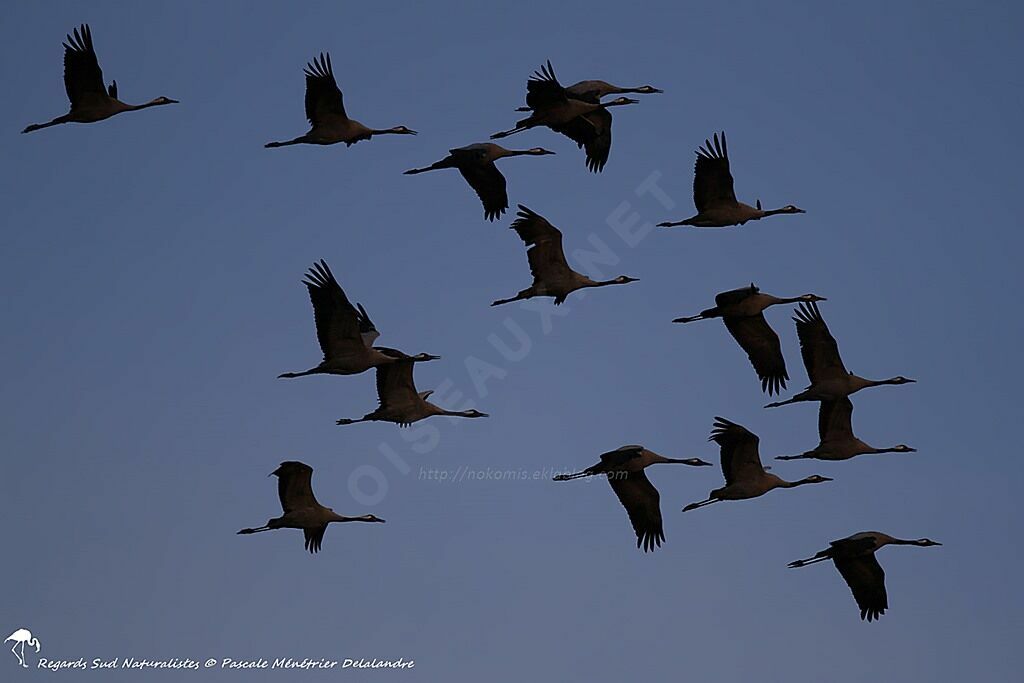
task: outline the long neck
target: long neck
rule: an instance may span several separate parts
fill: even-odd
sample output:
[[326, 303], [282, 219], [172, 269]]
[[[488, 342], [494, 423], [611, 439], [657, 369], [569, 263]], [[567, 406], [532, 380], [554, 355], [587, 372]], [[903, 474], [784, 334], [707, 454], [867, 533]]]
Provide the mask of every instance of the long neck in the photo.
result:
[[786, 209], [780, 208], [781, 209], [766, 210], [762, 210], [759, 217], [765, 217], [785, 213], [789, 213]]
[[877, 386], [885, 382], [866, 379], [851, 373], [848, 375], [848, 383], [853, 392], [855, 392], [865, 388]]
[[652, 463], [666, 463], [687, 464], [687, 459], [671, 458], [666, 457], [658, 455], [654, 455], [652, 458]]
[[153, 100], [148, 102], [136, 105], [125, 105], [125, 111], [135, 111], [163, 104], [165, 104], [165, 102], [158, 100]]
[[401, 134], [403, 131], [398, 127], [395, 127], [387, 129], [369, 129], [369, 131], [372, 135], [395, 134]]
[[890, 453], [901, 452], [901, 449], [894, 447], [887, 448], [870, 448], [867, 452], [874, 454]]
[[918, 540], [913, 540], [893, 538], [884, 539], [881, 545], [889, 544], [898, 545], [921, 545], [921, 542]]
[[808, 478], [803, 479], [792, 482], [781, 480], [783, 482], [779, 485], [784, 488], [791, 488], [806, 484], [815, 483], [815, 480]]
[[370, 522], [375, 521], [373, 517], [369, 515], [350, 517], [333, 513], [332, 516], [329, 520], [329, 522]]
[[449, 410], [438, 408], [437, 415], [449, 416], [466, 417], [472, 417], [473, 415], [470, 410], [456, 411]]
[[586, 278], [582, 286], [585, 287], [599, 287], [618, 284], [623, 284], [614, 279], [605, 280], [599, 281], [595, 281], [589, 278]]

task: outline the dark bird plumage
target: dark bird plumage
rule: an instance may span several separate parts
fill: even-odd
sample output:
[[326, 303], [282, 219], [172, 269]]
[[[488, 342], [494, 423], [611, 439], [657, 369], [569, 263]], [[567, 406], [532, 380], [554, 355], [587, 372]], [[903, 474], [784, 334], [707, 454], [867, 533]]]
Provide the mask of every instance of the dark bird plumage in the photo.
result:
[[533, 279], [531, 286], [517, 293], [514, 297], [495, 301], [490, 305], [494, 306], [539, 296], [553, 296], [555, 305], [563, 303], [568, 295], [577, 290], [632, 282], [637, 280], [624, 275], [608, 280], [596, 281], [575, 271], [568, 265], [562, 245], [562, 233], [544, 218], [523, 205], [518, 205], [517, 219], [510, 225], [528, 248], [527, 255]]
[[[396, 357], [394, 362], [377, 366], [376, 375], [376, 383], [379, 405], [377, 409], [358, 419], [345, 418], [337, 420], [337, 425], [348, 425], [361, 422], [378, 421], [391, 422], [405, 428], [414, 422], [436, 415], [471, 418], [489, 417], [476, 409], [458, 410], [446, 410], [426, 400], [434, 391], [418, 392], [413, 377], [414, 362], [408, 357]], [[381, 349], [388, 353], [394, 350]]]
[[[580, 83], [568, 88], [562, 86], [555, 75], [552, 65], [549, 61], [530, 77], [527, 83], [527, 107], [523, 110], [531, 112], [529, 116], [517, 122], [516, 128], [491, 135], [493, 139], [504, 137], [533, 127], [544, 126], [569, 138], [585, 150], [587, 168], [593, 172], [600, 172], [607, 162], [611, 146], [612, 117], [608, 107], [637, 103], [637, 100], [622, 97], [604, 104], [600, 100], [602, 89], [593, 81]], [[609, 92], [624, 91], [629, 89], [607, 91]], [[653, 89], [643, 92], [657, 92]], [[602, 84], [613, 89], [609, 84]]]
[[819, 443], [815, 448], [798, 455], [775, 456], [780, 460], [812, 459], [836, 461], [849, 459], [863, 454], [900, 453], [914, 452], [917, 450], [903, 443], [889, 448], [875, 448], [862, 441], [854, 435], [852, 424], [853, 403], [849, 397], [820, 401], [818, 423]]
[[418, 174], [434, 170], [453, 168], [457, 169], [479, 198], [483, 205], [485, 219], [491, 221], [498, 219], [507, 209], [509, 204], [506, 188], [506, 180], [494, 164], [496, 160], [507, 157], [529, 155], [537, 156], [554, 154], [554, 152], [538, 147], [525, 150], [509, 150], [493, 143], [475, 143], [464, 147], [451, 149], [447, 157], [426, 167], [411, 169], [403, 172], [408, 175]]
[[788, 564], [791, 569], [827, 560], [831, 560], [851, 590], [859, 608], [861, 619], [869, 622], [877, 619], [889, 608], [886, 588], [884, 583], [885, 573], [875, 557], [876, 551], [887, 545], [913, 545], [921, 547], [938, 546], [942, 544], [926, 538], [911, 540], [903, 540], [878, 532], [861, 532], [842, 539], [830, 542], [830, 547], [817, 553], [810, 558], [795, 561]]
[[726, 139], [724, 131], [720, 135], [716, 133], [712, 140], [706, 140], [705, 145], [697, 150], [693, 186], [693, 200], [698, 213], [692, 217], [681, 221], [659, 223], [659, 227], [687, 226], [702, 227], [726, 227], [744, 224], [749, 221], [780, 214], [805, 213], [795, 205], [787, 205], [779, 209], [763, 210], [759, 199], [755, 207], [738, 201], [734, 191], [734, 183], [730, 168]]
[[770, 403], [765, 407], [776, 407], [798, 402], [834, 400], [848, 396], [865, 388], [886, 385], [899, 385], [916, 382], [903, 376], [897, 376], [884, 380], [870, 380], [857, 376], [846, 369], [839, 352], [838, 345], [822, 317], [816, 302], [800, 304], [793, 319], [795, 323], [801, 348], [801, 354], [811, 385], [788, 400]]
[[330, 55], [322, 52], [318, 57], [309, 62], [304, 70], [306, 87], [304, 99], [306, 117], [311, 127], [307, 133], [291, 140], [266, 143], [265, 147], [272, 148], [301, 144], [331, 145], [342, 142], [349, 146], [364, 140], [370, 140], [373, 136], [389, 134], [416, 135], [416, 131], [400, 125], [385, 129], [374, 129], [348, 117], [344, 104], [343, 94], [336, 82]]
[[311, 266], [302, 282], [307, 288], [313, 308], [317, 338], [323, 354], [323, 360], [316, 366], [306, 371], [282, 373], [278, 378], [292, 378], [315, 374], [353, 375], [401, 359], [413, 361], [437, 360], [439, 356], [423, 353], [410, 356], [393, 349], [372, 346], [380, 334], [361, 305], [353, 306], [340, 286], [329, 266], [323, 259]]
[[761, 462], [759, 452], [759, 437], [740, 425], [721, 417], [716, 417], [709, 440], [717, 443], [720, 448], [721, 466], [726, 485], [710, 492], [708, 499], [685, 506], [683, 512], [692, 510], [725, 500], [741, 500], [759, 497], [776, 488], [792, 488], [806, 484], [822, 483], [832, 479], [818, 475], [813, 475], [797, 481], [786, 481], [774, 474], [766, 471]]
[[312, 491], [311, 480], [313, 469], [307, 464], [296, 461], [285, 461], [270, 475], [278, 477], [278, 494], [284, 514], [280, 517], [269, 520], [263, 527], [242, 529], [237, 534], [250, 534], [283, 528], [303, 529], [304, 535], [304, 547], [312, 554], [320, 551], [327, 526], [333, 522], [376, 522], [381, 523], [385, 521], [373, 515], [365, 515], [357, 517], [348, 517], [336, 514], [331, 508], [325, 507], [318, 502]]
[[677, 318], [672, 322], [685, 323], [703, 319], [722, 318], [728, 331], [747, 354], [761, 382], [762, 390], [771, 395], [785, 388], [788, 375], [778, 336], [768, 324], [763, 313], [768, 307], [779, 304], [820, 301], [825, 299], [813, 294], [807, 294], [796, 297], [782, 298], [763, 293], [752, 283], [749, 287], [745, 287], [720, 293], [715, 297], [716, 307], [704, 310], [696, 316]]
[[646, 476], [644, 469], [650, 465], [660, 463], [674, 463], [695, 466], [712, 466], [699, 458], [677, 459], [664, 457], [639, 445], [627, 445], [600, 455], [600, 462], [576, 473], [557, 475], [553, 480], [562, 481], [597, 475], [606, 475], [612, 489], [625, 509], [636, 536], [638, 549], [642, 548], [646, 553], [661, 545], [665, 538], [660, 507], [660, 494]]
[[116, 81], [105, 87], [102, 73], [95, 50], [90, 25], [84, 24], [68, 35], [64, 44], [64, 83], [70, 106], [70, 112], [45, 123], [28, 125], [22, 132], [26, 133], [56, 125], [70, 122], [83, 123], [97, 122], [127, 111], [135, 111], [155, 106], [177, 103], [177, 101], [166, 97], [159, 97], [139, 105], [126, 104], [117, 98], [118, 92]]

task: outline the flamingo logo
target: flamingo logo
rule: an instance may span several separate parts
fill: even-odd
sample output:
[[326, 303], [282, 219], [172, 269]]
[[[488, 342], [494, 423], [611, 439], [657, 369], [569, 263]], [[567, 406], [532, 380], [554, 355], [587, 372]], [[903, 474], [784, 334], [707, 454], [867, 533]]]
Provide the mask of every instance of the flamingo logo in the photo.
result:
[[12, 646], [11, 651], [17, 658], [22, 667], [27, 668], [24, 651], [26, 644], [34, 648], [37, 654], [40, 650], [40, 644], [38, 639], [34, 637], [29, 629], [19, 628], [10, 635], [4, 642], [13, 641], [14, 645]]

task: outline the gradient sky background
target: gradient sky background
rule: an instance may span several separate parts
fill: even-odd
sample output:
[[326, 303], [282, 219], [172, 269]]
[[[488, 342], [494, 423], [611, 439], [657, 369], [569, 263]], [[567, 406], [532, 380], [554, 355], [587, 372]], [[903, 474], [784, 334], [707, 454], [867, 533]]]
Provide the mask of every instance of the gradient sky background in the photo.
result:
[[[628, 680], [640, 669], [653, 680], [1016, 680], [1022, 604], [1019, 423], [1021, 370], [1019, 167], [1024, 111], [1020, 3], [571, 3], [515, 4], [177, 3], [10, 3], [2, 12], [0, 150], [5, 230], [0, 235], [4, 378], [0, 628], [32, 628], [49, 658], [413, 658], [413, 672], [256, 673], [245, 680]], [[711, 304], [714, 293], [753, 282], [779, 296], [815, 292], [850, 370], [873, 378], [905, 373], [919, 384], [866, 391], [856, 396], [855, 431], [872, 445], [912, 444], [919, 453], [863, 457], [847, 463], [773, 463], [784, 478], [823, 473], [836, 481], [682, 515], [679, 508], [721, 485], [719, 470], [664, 466], [648, 471], [661, 495], [668, 543], [652, 555], [638, 552], [625, 514], [604, 481], [552, 483], [551, 469], [583, 468], [622, 443], [641, 443], [668, 456], [719, 458], [706, 437], [717, 414], [758, 432], [764, 459], [816, 445], [816, 405], [767, 410], [754, 373], [720, 323], [669, 324]], [[569, 251], [601, 241], [619, 260], [600, 275], [630, 274], [641, 282], [569, 299], [545, 334], [537, 310], [487, 305], [530, 284], [523, 247], [504, 220], [491, 224], [457, 172], [401, 176], [514, 123], [528, 74], [549, 57], [565, 84], [590, 77], [666, 90], [615, 112], [615, 144], [604, 174], [590, 175], [573, 143], [543, 128], [508, 139], [510, 147], [546, 146], [558, 156], [505, 160], [511, 203], [523, 202], [562, 228]], [[417, 369], [419, 389], [448, 387], [493, 416], [486, 420], [335, 427], [336, 417], [362, 415], [376, 405], [373, 375], [275, 380], [320, 360], [301, 273], [316, 259], [327, 258], [351, 298], [365, 304], [388, 345], [444, 356]], [[724, 231], [650, 231], [631, 247], [608, 225], [624, 215], [648, 224], [691, 216], [692, 149], [721, 128], [727, 130], [738, 196], [774, 207], [793, 202], [808, 211]], [[91, 23], [101, 65], [128, 102], [170, 95], [182, 104], [21, 136], [23, 126], [65, 113], [61, 39], [85, 20]], [[944, 541], [942, 548], [882, 550], [892, 608], [877, 624], [862, 623], [848, 589], [830, 565], [790, 571], [785, 565], [853, 532], [871, 529]], [[265, 150], [262, 143], [305, 133], [302, 67], [320, 50], [330, 50], [350, 115], [374, 127], [406, 124], [421, 133], [344, 146]], [[234, 532], [280, 514], [272, 471], [285, 458], [310, 463], [319, 500], [346, 514], [379, 514], [388, 524], [333, 526], [318, 557], [304, 553], [298, 530], [242, 538]], [[767, 314], [783, 341], [794, 390], [806, 384], [789, 310]], [[426, 472], [459, 470], [541, 472], [537, 480], [438, 482]], [[531, 344], [523, 359], [503, 359], [488, 336], [519, 346], [507, 323], [526, 332]], [[669, 210], [635, 189], [654, 172], [677, 206]], [[162, 680], [240, 680], [238, 672], [164, 673]], [[498, 373], [479, 395], [466, 363]], [[139, 680], [137, 675], [86, 674], [92, 680]], [[15, 672], [13, 658], [0, 651], [0, 671]]]

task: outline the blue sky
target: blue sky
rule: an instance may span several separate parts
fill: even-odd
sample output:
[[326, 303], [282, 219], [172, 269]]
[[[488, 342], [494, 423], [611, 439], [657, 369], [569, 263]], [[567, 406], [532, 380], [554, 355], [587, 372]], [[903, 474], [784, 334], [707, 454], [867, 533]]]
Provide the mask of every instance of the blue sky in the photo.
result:
[[[9, 95], [0, 114], [4, 228], [0, 235], [4, 376], [0, 391], [5, 475], [0, 482], [4, 537], [0, 626], [32, 628], [49, 658], [414, 658], [413, 671], [343, 675], [416, 681], [622, 680], [641, 667], [654, 680], [964, 680], [1015, 681], [1011, 646], [1021, 641], [1020, 511], [1014, 486], [1024, 474], [1017, 447], [1021, 223], [1012, 206], [1020, 187], [1022, 12], [1017, 3], [622, 3], [369, 5], [55, 2], [4, 5], [0, 73]], [[579, 469], [619, 444], [640, 443], [667, 455], [718, 460], [706, 437], [717, 414], [758, 432], [764, 459], [816, 444], [816, 409], [809, 404], [767, 411], [753, 370], [719, 323], [669, 324], [711, 304], [714, 293], [752, 282], [779, 296], [815, 292], [850, 369], [869, 378], [905, 374], [919, 384], [868, 390], [855, 397], [857, 435], [876, 446], [911, 443], [919, 453], [858, 458], [848, 463], [775, 463], [782, 477], [824, 473], [836, 481], [681, 515], [678, 509], [722, 484], [717, 468], [653, 467], [648, 474], [660, 491], [668, 543], [653, 555], [636, 552], [627, 518], [604, 481], [551, 483], [551, 469]], [[524, 249], [504, 219], [491, 225], [456, 171], [401, 176], [514, 123], [527, 76], [548, 58], [565, 84], [590, 77], [666, 90], [615, 112], [615, 145], [603, 175], [588, 174], [576, 145], [544, 129], [507, 139], [511, 147], [545, 146], [558, 155], [501, 161], [511, 195], [563, 229], [567, 250], [604, 251], [601, 276], [628, 274], [641, 280], [551, 305], [487, 307], [530, 284]], [[319, 360], [302, 272], [319, 257], [328, 260], [352, 299], [365, 304], [388, 345], [444, 356], [417, 369], [418, 386], [492, 414], [485, 420], [335, 427], [336, 417], [362, 415], [375, 405], [373, 376], [274, 379]], [[727, 130], [738, 197], [808, 210], [726, 231], [649, 230], [646, 225], [691, 215], [692, 150], [715, 130]], [[101, 65], [127, 102], [169, 95], [182, 104], [21, 136], [18, 130], [67, 111], [61, 79], [62, 36], [84, 20], [91, 23]], [[835, 538], [868, 529], [943, 541], [943, 547], [883, 549], [891, 609], [877, 624], [862, 624], [845, 584], [832, 568], [785, 569]], [[302, 67], [320, 50], [330, 50], [350, 115], [374, 127], [410, 126], [419, 137], [385, 137], [352, 147], [264, 149], [263, 143], [304, 133]], [[319, 556], [305, 554], [298, 530], [242, 538], [233, 532], [280, 514], [271, 472], [285, 458], [310, 463], [319, 500], [345, 514], [377, 513], [388, 524], [332, 526]], [[782, 338], [794, 390], [805, 381], [789, 311], [767, 314]], [[637, 188], [658, 182], [675, 207]], [[213, 669], [200, 678], [238, 680], [239, 674]], [[246, 680], [281, 680], [281, 672], [261, 672]], [[139, 678], [93, 673], [95, 681]]]

